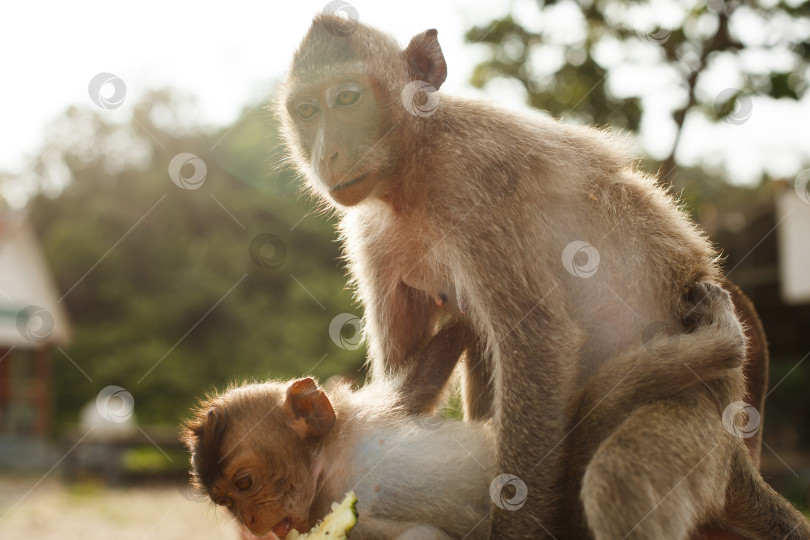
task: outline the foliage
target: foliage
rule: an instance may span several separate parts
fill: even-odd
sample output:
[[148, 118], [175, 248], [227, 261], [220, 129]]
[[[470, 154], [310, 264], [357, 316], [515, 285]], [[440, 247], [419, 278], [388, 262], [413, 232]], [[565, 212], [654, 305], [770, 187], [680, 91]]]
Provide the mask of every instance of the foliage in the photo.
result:
[[[491, 57], [476, 67], [471, 83], [480, 87], [499, 77], [517, 80], [526, 91], [529, 104], [559, 117], [637, 131], [644, 111], [644, 89], [658, 83], [658, 94], [673, 94], [675, 104], [670, 112], [679, 136], [688, 112], [698, 109], [713, 120], [744, 114], [753, 94], [799, 100], [807, 89], [810, 72], [810, 2], [777, 0], [752, 2], [709, 0], [634, 2], [623, 0], [547, 0], [521, 4], [528, 23], [510, 14], [467, 32], [468, 42], [487, 44]], [[739, 81], [739, 87], [716, 93], [707, 91], [706, 82], [720, 69], [732, 70]], [[632, 90], [617, 89], [613, 79], [618, 75], [638, 79]], [[677, 137], [663, 168], [664, 176], [674, 169]]]
[[[342, 350], [331, 341], [328, 330], [331, 319], [342, 312], [357, 313], [338, 260], [340, 253], [328, 220], [311, 214], [312, 205], [301, 197], [293, 174], [273, 166], [279, 158], [271, 114], [259, 107], [248, 109], [239, 123], [210, 133], [169, 119], [195, 116], [179, 109], [193, 103], [188, 98], [160, 90], [147, 96], [136, 106], [130, 122], [114, 123], [105, 112], [71, 109], [54, 126], [45, 165], [41, 161], [40, 182], [47, 193], [48, 172], [57, 164], [67, 170], [70, 179], [64, 189], [34, 197], [28, 207], [75, 327], [75, 340], [67, 353], [93, 379], [88, 379], [59, 353], [55, 353], [56, 409], [59, 422], [76, 422], [78, 409], [107, 385], [119, 385], [133, 394], [136, 414], [141, 423], [176, 423], [202, 393], [235, 380], [296, 377], [309, 372], [323, 378], [339, 373], [356, 374], [363, 361], [363, 350]], [[170, 180], [167, 165], [180, 152], [191, 152], [204, 160], [208, 175], [199, 190], [182, 190]], [[250, 255], [250, 244], [260, 234], [275, 234], [286, 245], [286, 256], [279, 268], [259, 267]], [[272, 245], [260, 253], [273, 257]]]
[[163, 453], [155, 447], [151, 446], [140, 446], [126, 450], [121, 459], [123, 468], [127, 473], [134, 474], [144, 474], [169, 473], [176, 471], [187, 471], [188, 457], [187, 451], [179, 448], [164, 450], [171, 457], [171, 461], [167, 460]]

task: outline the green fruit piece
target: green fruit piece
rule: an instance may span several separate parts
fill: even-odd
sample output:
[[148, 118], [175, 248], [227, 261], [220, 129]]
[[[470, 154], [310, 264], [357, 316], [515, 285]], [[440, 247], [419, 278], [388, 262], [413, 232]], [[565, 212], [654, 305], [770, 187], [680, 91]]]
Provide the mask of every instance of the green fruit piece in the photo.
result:
[[357, 498], [354, 492], [350, 490], [341, 503], [334, 502], [331, 507], [332, 512], [325, 516], [322, 521], [305, 534], [300, 534], [296, 530], [292, 530], [287, 536], [285, 540], [345, 540], [349, 531], [356, 525], [358, 516], [356, 508]]

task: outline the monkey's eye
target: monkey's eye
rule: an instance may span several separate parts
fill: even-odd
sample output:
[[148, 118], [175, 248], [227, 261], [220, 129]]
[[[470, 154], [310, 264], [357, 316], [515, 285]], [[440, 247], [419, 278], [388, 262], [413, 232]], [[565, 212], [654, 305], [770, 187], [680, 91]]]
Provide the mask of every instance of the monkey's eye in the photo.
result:
[[317, 112], [318, 108], [314, 105], [306, 103], [298, 106], [297, 111], [299, 115], [303, 118], [308, 118], [312, 116]]
[[360, 96], [360, 92], [353, 90], [343, 90], [337, 94], [336, 99], [336, 103], [340, 105], [347, 106], [352, 104], [356, 102]]
[[243, 491], [250, 489], [252, 485], [252, 479], [248, 476], [244, 476], [235, 481], [235, 486], [239, 489]]

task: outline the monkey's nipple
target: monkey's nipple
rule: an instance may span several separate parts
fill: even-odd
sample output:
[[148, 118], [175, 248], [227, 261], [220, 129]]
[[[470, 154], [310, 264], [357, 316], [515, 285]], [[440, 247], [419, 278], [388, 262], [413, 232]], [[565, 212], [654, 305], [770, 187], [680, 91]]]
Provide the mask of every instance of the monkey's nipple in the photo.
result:
[[440, 307], [444, 306], [448, 299], [448, 298], [447, 294], [442, 292], [438, 294], [435, 298], [435, 300], [436, 304]]

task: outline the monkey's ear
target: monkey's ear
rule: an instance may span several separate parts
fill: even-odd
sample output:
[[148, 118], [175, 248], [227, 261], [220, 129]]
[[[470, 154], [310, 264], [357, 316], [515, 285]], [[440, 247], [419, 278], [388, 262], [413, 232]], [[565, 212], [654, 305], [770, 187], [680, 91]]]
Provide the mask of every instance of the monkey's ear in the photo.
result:
[[426, 81], [438, 90], [447, 77], [447, 66], [440, 46], [438, 41], [436, 29], [429, 29], [413, 37], [405, 51], [412, 79]]
[[293, 382], [288, 389], [285, 404], [285, 408], [291, 415], [293, 419], [293, 429], [304, 437], [320, 436], [330, 432], [336, 421], [336, 416], [330, 401], [326, 395], [310, 376]]

